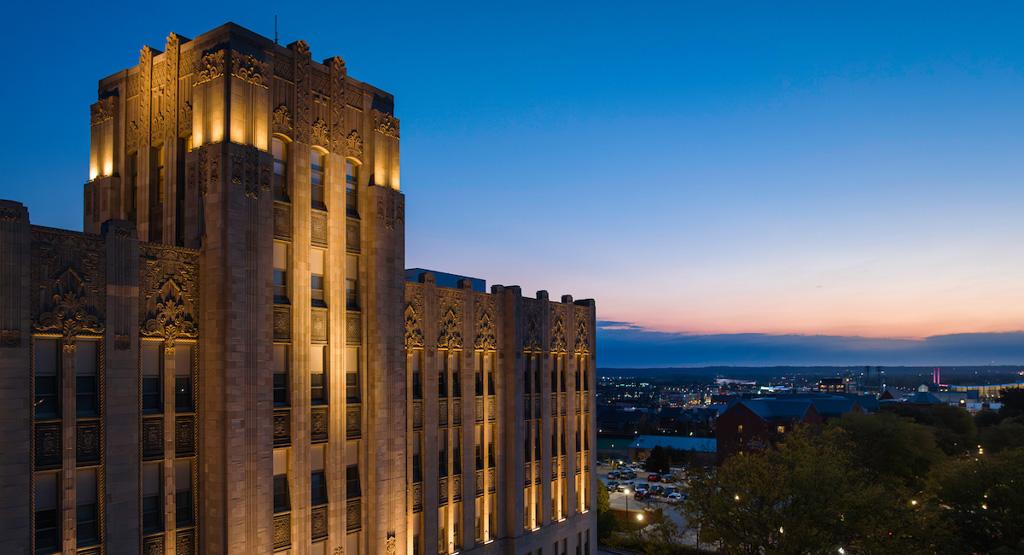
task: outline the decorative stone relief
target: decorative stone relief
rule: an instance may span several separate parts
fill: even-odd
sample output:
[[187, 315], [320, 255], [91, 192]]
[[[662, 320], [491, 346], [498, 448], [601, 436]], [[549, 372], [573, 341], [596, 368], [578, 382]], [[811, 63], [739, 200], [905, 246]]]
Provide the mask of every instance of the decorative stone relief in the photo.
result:
[[330, 146], [329, 128], [326, 122], [322, 118], [318, 118], [312, 123], [311, 134], [311, 140], [312, 144], [322, 146], [326, 148]]
[[232, 57], [232, 75], [236, 78], [247, 83], [264, 88], [268, 88], [265, 77], [267, 70], [266, 64], [261, 61], [252, 55], [244, 55], [235, 53]]
[[567, 351], [568, 342], [567, 341], [564, 316], [556, 313], [556, 309], [552, 307], [552, 325], [550, 351], [563, 353]]
[[524, 341], [523, 346], [525, 350], [541, 350], [540, 314], [532, 302], [527, 301], [523, 303], [525, 328], [524, 331]]
[[588, 318], [585, 313], [577, 314], [576, 325], [577, 330], [576, 337], [576, 344], [575, 349], [577, 353], [589, 354], [590, 350], [590, 335], [589, 331]]
[[98, 101], [90, 106], [91, 125], [97, 125], [113, 119], [118, 96], [109, 96]]
[[373, 111], [375, 130], [386, 136], [396, 138], [400, 138], [400, 127], [399, 120], [393, 114], [382, 112], [378, 110]]
[[497, 345], [496, 330], [494, 320], [494, 306], [493, 299], [482, 298], [477, 303], [477, 319], [475, 345], [476, 349], [487, 350], [495, 350]]
[[421, 349], [424, 345], [424, 335], [422, 329], [421, 314], [418, 309], [415, 300], [407, 303], [404, 316], [405, 320], [405, 345], [406, 349], [419, 347]]
[[172, 278], [168, 278], [161, 287], [158, 293], [147, 300], [147, 313], [141, 327], [142, 336], [160, 338], [164, 340], [166, 348], [174, 348], [176, 340], [180, 338], [198, 339], [198, 329], [192, 307], [183, 294], [181, 288]]
[[378, 219], [383, 226], [389, 230], [394, 230], [397, 223], [404, 223], [404, 198], [396, 194], [386, 194], [378, 196], [378, 204], [377, 209]]
[[285, 134], [290, 134], [293, 128], [291, 112], [285, 104], [280, 104], [274, 110], [272, 119], [274, 132]]
[[50, 288], [50, 297], [47, 311], [41, 314], [34, 330], [40, 333], [60, 333], [64, 341], [64, 350], [73, 350], [76, 338], [82, 333], [101, 335], [104, 330], [103, 324], [99, 321], [98, 312], [83, 283], [77, 272], [69, 268], [54, 280]]
[[224, 75], [224, 70], [225, 50], [219, 50], [217, 51], [205, 53], [202, 57], [199, 63], [199, 70], [197, 71], [193, 85], [199, 85], [211, 81]]
[[364, 149], [363, 141], [357, 130], [353, 129], [347, 136], [345, 146], [345, 155], [348, 157], [360, 160], [363, 158]]
[[461, 301], [455, 294], [444, 292], [441, 301], [442, 306], [441, 315], [438, 325], [439, 333], [437, 343], [437, 348], [460, 349], [463, 347], [462, 326], [462, 310]]

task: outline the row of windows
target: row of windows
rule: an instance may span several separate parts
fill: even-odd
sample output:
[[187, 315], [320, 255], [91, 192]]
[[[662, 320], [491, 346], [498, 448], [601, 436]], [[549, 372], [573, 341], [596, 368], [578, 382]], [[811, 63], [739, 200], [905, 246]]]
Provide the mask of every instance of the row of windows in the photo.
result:
[[[289, 471], [289, 449], [275, 449], [273, 456], [273, 493], [274, 513], [282, 513], [291, 511], [290, 493], [288, 477]], [[326, 446], [321, 444], [310, 445], [310, 497], [312, 506], [321, 506], [328, 503], [327, 473], [325, 471], [325, 460]], [[361, 485], [358, 462], [346, 465], [345, 472], [346, 498], [352, 499], [361, 498]], [[346, 448], [346, 458], [351, 461], [358, 461], [358, 446], [356, 442], [349, 442]]]
[[[275, 199], [286, 202], [290, 200], [289, 187], [289, 163], [290, 145], [285, 139], [276, 136], [272, 138], [271, 151], [273, 156], [274, 186]], [[326, 210], [325, 191], [327, 156], [325, 152], [317, 148], [310, 148], [310, 168], [311, 202], [312, 207], [321, 210]], [[346, 186], [346, 210], [348, 215], [358, 218], [358, 199], [359, 163], [347, 158], [345, 162]]]
[[[53, 419], [61, 417], [61, 390], [62, 362], [58, 339], [35, 339], [34, 410], [36, 419]], [[78, 417], [89, 417], [98, 416], [98, 356], [99, 342], [94, 340], [81, 340], [75, 343], [75, 412]], [[142, 384], [142, 408], [145, 413], [161, 413], [164, 407], [163, 392], [164, 359], [163, 343], [143, 341], [140, 349]], [[191, 359], [193, 347], [188, 344], [179, 344], [174, 352], [174, 405], [177, 412], [194, 412]]]
[[[291, 346], [286, 344], [274, 344], [273, 357], [273, 404], [278, 407], [285, 407], [291, 404], [290, 392], [291, 374], [290, 352]], [[321, 344], [310, 345], [310, 397], [312, 405], [324, 405], [328, 403], [328, 346]], [[345, 349], [345, 401], [350, 404], [359, 403], [361, 399], [360, 347], [348, 346]]]
[[[273, 284], [274, 302], [278, 304], [289, 304], [289, 273], [291, 265], [291, 249], [288, 243], [275, 241], [273, 247]], [[325, 290], [326, 290], [325, 265], [326, 250], [312, 247], [309, 252], [311, 306], [326, 307]], [[358, 286], [359, 264], [359, 255], [347, 254], [346, 261], [345, 294], [346, 310], [359, 310], [359, 290]]]

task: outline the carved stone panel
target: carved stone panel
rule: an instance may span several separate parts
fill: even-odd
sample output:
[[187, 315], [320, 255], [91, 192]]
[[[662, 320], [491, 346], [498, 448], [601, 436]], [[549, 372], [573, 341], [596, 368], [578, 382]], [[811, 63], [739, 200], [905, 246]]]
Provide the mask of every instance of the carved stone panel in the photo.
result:
[[482, 397], [477, 397], [475, 400], [474, 414], [475, 418], [475, 422], [483, 422], [484, 418], [484, 406]]
[[285, 548], [291, 546], [290, 534], [291, 530], [290, 513], [284, 513], [273, 515], [273, 546], [275, 550]]
[[346, 435], [347, 439], [357, 439], [361, 437], [361, 406], [357, 404], [348, 404], [346, 407]]
[[448, 402], [445, 400], [439, 400], [438, 411], [439, 425], [443, 427], [448, 425]]
[[453, 501], [457, 501], [461, 500], [462, 496], [462, 474], [455, 474], [452, 479], [452, 489], [451, 494]]
[[290, 413], [289, 409], [276, 409], [273, 415], [273, 442], [275, 447], [290, 445]]
[[319, 210], [312, 210], [310, 223], [311, 227], [311, 243], [321, 246], [328, 246], [328, 217], [327, 213]]
[[327, 441], [328, 437], [328, 407], [313, 407], [311, 414], [311, 423], [310, 425], [311, 441], [316, 442], [320, 442]]
[[273, 308], [273, 339], [277, 341], [286, 341], [290, 340], [291, 321], [290, 311], [290, 307], [277, 305]]
[[360, 231], [360, 223], [358, 220], [348, 219], [346, 223], [346, 249], [352, 252], [360, 252], [360, 247], [361, 236]]
[[361, 528], [361, 504], [360, 499], [349, 499], [346, 504], [346, 528], [347, 532], [359, 531]]
[[349, 312], [346, 317], [346, 342], [350, 344], [361, 344], [362, 339], [361, 315], [358, 313], [353, 313]]
[[100, 425], [99, 421], [94, 420], [92, 421], [78, 421], [77, 426], [76, 451], [76, 461], [78, 465], [85, 465], [98, 464], [100, 461]]
[[164, 453], [163, 436], [163, 417], [143, 418], [142, 429], [143, 457], [147, 459], [158, 458], [163, 458]]
[[328, 506], [320, 506], [312, 509], [311, 514], [311, 537], [313, 541], [327, 537], [328, 533]]
[[196, 555], [195, 531], [192, 529], [187, 530], [179, 530], [176, 535], [175, 555]]
[[452, 401], [452, 422], [455, 427], [461, 425], [462, 411], [462, 405], [461, 400], [457, 399]]
[[418, 512], [422, 511], [423, 507], [423, 498], [422, 483], [418, 482], [412, 485], [412, 498], [413, 512]]
[[175, 452], [177, 456], [190, 456], [195, 454], [195, 433], [194, 416], [177, 416], [175, 422]]
[[484, 475], [483, 470], [476, 470], [474, 478], [475, 492], [475, 496], [481, 496], [484, 490], [483, 475]]
[[448, 500], [448, 480], [445, 476], [439, 479], [438, 496], [438, 501], [439, 505], [443, 505], [447, 504]]
[[142, 551], [143, 555], [163, 555], [165, 551], [164, 542], [164, 536], [161, 534], [146, 537], [143, 541], [143, 547]]
[[291, 205], [284, 203], [278, 202], [274, 204], [274, 234], [276, 238], [289, 239], [292, 237], [292, 232]]
[[496, 491], [495, 468], [489, 468], [487, 472], [488, 472], [488, 486], [487, 488], [489, 493], [493, 493]]
[[35, 423], [35, 461], [36, 469], [44, 469], [58, 467], [61, 465], [61, 431], [59, 422]]
[[328, 311], [320, 309], [311, 309], [311, 341], [326, 342], [328, 334]]
[[422, 401], [418, 400], [413, 402], [413, 429], [421, 429], [423, 425], [423, 408]]

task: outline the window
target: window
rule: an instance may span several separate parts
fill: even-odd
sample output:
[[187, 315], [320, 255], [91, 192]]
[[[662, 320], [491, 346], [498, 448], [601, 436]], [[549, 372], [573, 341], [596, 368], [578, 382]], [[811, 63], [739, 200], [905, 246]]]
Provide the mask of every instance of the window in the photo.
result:
[[161, 463], [143, 463], [143, 492], [142, 503], [143, 529], [144, 533], [156, 532], [162, 530], [164, 517], [161, 494], [161, 486], [162, 480]]
[[34, 509], [35, 539], [36, 552], [52, 552], [58, 550], [60, 542], [60, 532], [58, 516], [59, 510], [59, 499], [57, 493], [58, 473], [35, 474], [35, 505]]
[[323, 445], [315, 445], [311, 447], [311, 504], [315, 506], [323, 505], [328, 502], [326, 480], [324, 468], [325, 450]]
[[785, 432], [785, 427], [786, 426], [780, 425], [778, 426], [777, 427], [777, 433], [782, 434]]
[[551, 381], [551, 392], [554, 393], [558, 392], [558, 372], [560, 357], [556, 356], [552, 356], [551, 375], [550, 374]]
[[346, 347], [346, 378], [345, 382], [346, 390], [346, 403], [359, 403], [361, 398], [360, 389], [359, 347]]
[[448, 506], [447, 505], [439, 507], [438, 524], [438, 544], [436, 552], [439, 554], [445, 554], [449, 553], [448, 548], [447, 514], [448, 510]]
[[359, 291], [358, 287], [359, 265], [359, 259], [358, 255], [351, 255], [347, 255], [346, 268], [346, 308], [350, 310], [359, 310]]
[[174, 460], [175, 482], [175, 499], [176, 525], [179, 527], [191, 525], [193, 521], [192, 468], [191, 460], [184, 459]]
[[488, 467], [489, 468], [495, 468], [495, 449], [494, 445], [495, 431], [495, 427], [492, 425], [488, 425], [489, 429], [489, 433], [487, 439]]
[[161, 357], [161, 342], [142, 342], [141, 348], [142, 370], [142, 399], [143, 411], [147, 413], [158, 413], [162, 411]]
[[59, 377], [59, 364], [58, 341], [50, 339], [36, 339], [35, 344], [35, 417], [39, 419], [58, 418], [60, 414]]
[[281, 138], [273, 136], [271, 146], [273, 158], [274, 184], [274, 199], [288, 202], [287, 184], [288, 178], [288, 152], [287, 143]]
[[443, 349], [438, 349], [438, 358], [440, 362], [438, 374], [438, 396], [441, 398], [447, 398], [448, 394], [447, 378], [449, 362], [448, 351]]
[[136, 205], [138, 182], [138, 152], [133, 152], [128, 155], [127, 164], [127, 169], [128, 183], [126, 189], [126, 197], [125, 201], [127, 218], [132, 221], [136, 220]]
[[422, 481], [422, 432], [416, 432], [414, 435], [413, 445], [412, 466], [413, 482], [417, 483]]
[[346, 160], [345, 166], [346, 170], [346, 207], [348, 215], [358, 217], [358, 192], [359, 166], [353, 160]]
[[358, 464], [349, 464], [346, 469], [346, 496], [348, 499], [352, 499], [361, 497], [361, 490]]
[[324, 299], [325, 280], [324, 277], [324, 261], [325, 251], [320, 249], [311, 249], [310, 264], [310, 276], [311, 298], [312, 305], [321, 307], [326, 306]]
[[482, 366], [485, 355], [478, 352], [478, 353], [474, 370], [474, 383], [475, 395], [482, 396], [484, 391], [483, 368]]
[[273, 493], [274, 513], [286, 512], [290, 510], [290, 503], [288, 477], [288, 455], [286, 450], [282, 449], [276, 449], [273, 454], [274, 488]]
[[483, 446], [484, 443], [483, 438], [483, 426], [479, 424], [475, 426], [476, 438], [474, 449], [475, 453], [475, 466], [476, 470], [482, 470], [484, 465]]
[[461, 461], [462, 457], [461, 449], [462, 445], [462, 427], [456, 428], [453, 440], [453, 474], [457, 475], [462, 473]]
[[326, 361], [327, 351], [325, 345], [311, 345], [310, 365], [311, 403], [315, 405], [327, 404], [326, 383]]
[[288, 303], [288, 274], [289, 250], [287, 244], [279, 242], [274, 242], [273, 251], [273, 257], [274, 271], [273, 275], [274, 297], [274, 302], [280, 304], [284, 304]]
[[184, 344], [178, 343], [174, 350], [175, 372], [175, 410], [178, 412], [190, 412], [194, 411], [193, 400], [192, 373], [191, 368], [192, 346], [188, 344]]
[[290, 405], [289, 388], [290, 375], [289, 370], [288, 346], [281, 344], [275, 344], [273, 350], [274, 365], [273, 384], [273, 401], [275, 406], [284, 407]]
[[463, 514], [461, 502], [455, 502], [453, 509], [453, 525], [454, 547], [456, 551], [461, 550], [463, 546], [462, 529], [462, 520]]
[[311, 194], [311, 203], [313, 208], [326, 210], [324, 196], [326, 155], [321, 151], [317, 149], [311, 149], [310, 158]]
[[737, 432], [738, 434], [742, 434], [743, 432], [743, 426], [742, 424], [737, 426]]
[[461, 397], [461, 351], [455, 351], [451, 359], [452, 361], [452, 392], [454, 397], [459, 398]]
[[412, 393], [413, 399], [422, 399], [422, 382], [421, 361], [422, 351], [418, 350], [414, 350], [411, 356], [412, 372]]
[[81, 417], [98, 416], [98, 406], [96, 386], [96, 353], [97, 341], [78, 341], [75, 350], [75, 413]]
[[485, 353], [484, 358], [484, 369], [487, 379], [488, 395], [495, 395], [495, 388], [493, 364], [493, 353]]
[[446, 477], [448, 474], [448, 434], [446, 430], [441, 430], [438, 439], [438, 469], [440, 477]]
[[166, 184], [166, 154], [164, 146], [161, 145], [153, 149], [154, 156], [152, 161], [154, 169], [154, 173], [156, 197], [150, 200], [152, 204], [162, 204], [164, 199]]

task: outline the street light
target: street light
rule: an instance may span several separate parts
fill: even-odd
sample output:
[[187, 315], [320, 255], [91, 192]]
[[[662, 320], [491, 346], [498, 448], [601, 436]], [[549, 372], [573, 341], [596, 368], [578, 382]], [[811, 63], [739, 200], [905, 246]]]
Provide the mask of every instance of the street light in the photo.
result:
[[636, 515], [636, 519], [638, 522], [642, 522], [644, 519], [644, 517], [643, 513], [639, 513]]

